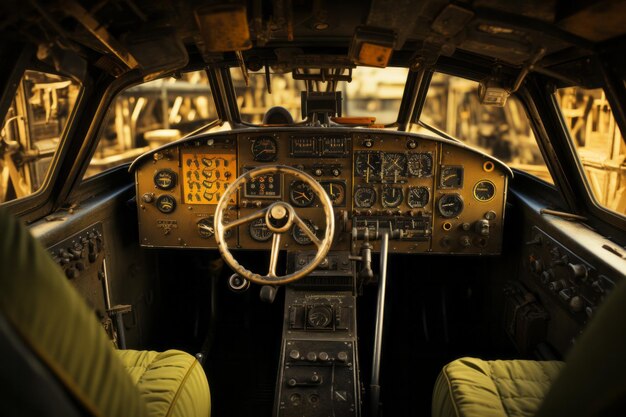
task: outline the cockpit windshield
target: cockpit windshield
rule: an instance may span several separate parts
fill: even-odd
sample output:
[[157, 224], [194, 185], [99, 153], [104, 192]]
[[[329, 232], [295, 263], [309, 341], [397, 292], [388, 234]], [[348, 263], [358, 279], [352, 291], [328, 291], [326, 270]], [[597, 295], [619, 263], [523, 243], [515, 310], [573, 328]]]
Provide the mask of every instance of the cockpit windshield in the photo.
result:
[[[408, 68], [384, 68], [358, 67], [352, 70], [352, 82], [338, 81], [335, 91], [340, 91], [342, 96], [341, 113], [342, 117], [376, 117], [375, 124], [390, 124], [396, 121], [408, 73]], [[284, 107], [292, 116], [294, 123], [302, 122], [301, 101], [301, 92], [307, 90], [306, 81], [295, 79], [291, 73], [270, 73], [270, 89], [267, 88], [265, 71], [249, 72], [249, 81], [247, 87], [240, 68], [235, 67], [230, 69], [242, 120], [247, 123], [258, 124], [263, 124], [267, 110], [276, 106]], [[314, 90], [319, 91], [326, 91], [328, 82], [315, 81]]]

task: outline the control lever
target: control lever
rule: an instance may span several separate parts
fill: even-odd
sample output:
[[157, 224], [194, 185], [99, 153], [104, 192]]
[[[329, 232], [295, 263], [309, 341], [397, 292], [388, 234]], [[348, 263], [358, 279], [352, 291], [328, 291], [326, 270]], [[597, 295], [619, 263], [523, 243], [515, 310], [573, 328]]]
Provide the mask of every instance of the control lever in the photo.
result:
[[[366, 232], [364, 236], [364, 241], [360, 249], [358, 256], [350, 256], [349, 260], [361, 262], [361, 268], [358, 273], [358, 277], [361, 283], [368, 283], [374, 281], [374, 275], [373, 271], [371, 267], [371, 258], [372, 246], [369, 242], [369, 236]], [[352, 232], [353, 236], [357, 236], [356, 228], [353, 228]]]
[[370, 390], [371, 417], [379, 417], [380, 413], [380, 385], [379, 385], [382, 350], [383, 330], [385, 303], [388, 252], [390, 231], [384, 229], [381, 235], [380, 258], [380, 267], [379, 284], [376, 317], [376, 325], [374, 339], [372, 370]]
[[278, 287], [269, 285], [263, 285], [261, 288], [260, 293], [260, 297], [261, 301], [265, 302], [270, 304], [274, 302], [278, 289]]

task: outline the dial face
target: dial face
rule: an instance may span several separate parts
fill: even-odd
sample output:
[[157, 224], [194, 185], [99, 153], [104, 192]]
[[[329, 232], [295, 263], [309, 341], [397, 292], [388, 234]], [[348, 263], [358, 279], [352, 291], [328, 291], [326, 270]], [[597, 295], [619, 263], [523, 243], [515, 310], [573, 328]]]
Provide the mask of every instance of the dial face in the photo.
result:
[[176, 206], [176, 201], [174, 197], [170, 195], [166, 194], [158, 197], [156, 201], [156, 205], [157, 209], [163, 213], [167, 214], [171, 213], [175, 210]]
[[474, 196], [478, 201], [485, 202], [492, 200], [494, 198], [496, 189], [495, 185], [489, 180], [481, 180], [474, 186], [473, 193]]
[[440, 188], [462, 188], [463, 184], [463, 180], [464, 170], [462, 166], [441, 166], [440, 181]]
[[252, 239], [258, 242], [267, 242], [272, 238], [273, 234], [268, 228], [264, 218], [259, 218], [250, 223], [249, 228], [249, 233]]
[[453, 193], [455, 194], [445, 194], [441, 196], [438, 202], [438, 208], [440, 213], [442, 217], [447, 218], [457, 217], [462, 211], [464, 207], [464, 203], [462, 198], [459, 194]]
[[324, 328], [330, 325], [332, 320], [333, 314], [331, 308], [325, 305], [316, 305], [309, 308], [307, 316], [307, 321], [310, 326], [314, 328]]
[[383, 188], [381, 197], [382, 203], [384, 207], [394, 208], [399, 206], [403, 200], [403, 192], [401, 187], [392, 186], [388, 186]]
[[157, 188], [164, 190], [169, 190], [175, 187], [177, 182], [177, 175], [172, 171], [168, 169], [158, 170], [154, 177], [154, 182]]
[[428, 203], [429, 199], [429, 190], [425, 187], [409, 187], [408, 191], [407, 200], [407, 204], [412, 208], [421, 208], [425, 207]]
[[313, 204], [315, 195], [311, 187], [307, 183], [298, 180], [293, 182], [290, 187], [289, 196], [292, 204], [298, 207], [308, 207]]
[[368, 208], [372, 207], [376, 200], [377, 195], [375, 190], [371, 187], [365, 186], [361, 186], [363, 187], [359, 187], [355, 190], [354, 197], [354, 202], [356, 207], [361, 208]]
[[266, 162], [275, 160], [277, 156], [278, 150], [278, 146], [276, 140], [272, 137], [267, 136], [263, 137], [259, 137], [254, 139], [253, 140], [251, 149], [253, 158], [256, 161]]
[[382, 170], [382, 156], [380, 152], [366, 152], [357, 152], [355, 160], [355, 175], [357, 176], [369, 178], [380, 177]]
[[389, 177], [406, 176], [407, 166], [407, 156], [402, 153], [386, 153], [384, 156], [384, 176]]
[[345, 187], [345, 183], [341, 181], [325, 181], [321, 183], [323, 187], [329, 196], [333, 206], [343, 206], [345, 203], [346, 191]]
[[[307, 235], [298, 225], [294, 224], [292, 228], [292, 237], [298, 244], [303, 245], [307, 245], [311, 243], [311, 239]], [[313, 231], [315, 235], [317, 231], [317, 228], [312, 221], [307, 219], [302, 220], [308, 225], [309, 229]]]
[[203, 218], [197, 222], [197, 230], [200, 237], [204, 239], [208, 239], [214, 236], [214, 225], [213, 216], [208, 218]]
[[423, 177], [428, 177], [432, 175], [433, 161], [431, 153], [411, 153], [408, 157], [408, 161], [407, 165], [409, 174], [420, 178]]

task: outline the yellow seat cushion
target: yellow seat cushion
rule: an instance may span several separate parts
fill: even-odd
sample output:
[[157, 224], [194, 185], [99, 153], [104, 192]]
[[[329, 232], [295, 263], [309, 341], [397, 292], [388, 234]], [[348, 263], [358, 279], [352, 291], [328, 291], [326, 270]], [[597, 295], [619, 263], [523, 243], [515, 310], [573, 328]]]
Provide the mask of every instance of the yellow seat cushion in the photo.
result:
[[488, 361], [466, 357], [451, 362], [443, 368], [436, 382], [433, 395], [432, 417], [519, 417], [534, 416], [549, 388], [563, 367], [565, 362], [554, 361], [504, 360]]
[[147, 406], [150, 417], [208, 417], [210, 413], [210, 396], [208, 383], [201, 365], [194, 357], [184, 352], [176, 350], [169, 350], [164, 352], [125, 350], [119, 350], [118, 355], [139, 391]]

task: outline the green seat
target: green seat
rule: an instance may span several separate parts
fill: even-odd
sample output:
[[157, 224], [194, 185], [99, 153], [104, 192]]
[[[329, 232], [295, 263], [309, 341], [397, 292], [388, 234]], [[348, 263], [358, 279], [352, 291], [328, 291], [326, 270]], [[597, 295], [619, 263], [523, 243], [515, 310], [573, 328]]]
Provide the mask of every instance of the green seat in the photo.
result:
[[523, 416], [550, 417], [626, 416], [626, 410], [626, 308], [626, 281], [622, 281], [605, 301], [574, 346], [564, 362], [515, 360], [505, 361], [485, 361], [474, 358], [464, 358], [456, 360], [444, 366], [436, 382], [433, 394], [432, 417], [519, 417]]
[[558, 361], [499, 360], [487, 361], [475, 358], [462, 358], [445, 365], [436, 382], [433, 397], [433, 410], [438, 410], [436, 416], [445, 417], [498, 417], [505, 416], [528, 417], [533, 416], [565, 363]]
[[[39, 378], [57, 383], [68, 398], [67, 403], [78, 409], [81, 415], [103, 416], [163, 416], [208, 417], [210, 413], [210, 399], [208, 383], [203, 370], [194, 357], [184, 352], [171, 350], [163, 353], [143, 351], [116, 351], [91, 311], [41, 245], [16, 221], [5, 211], [0, 208], [0, 230], [2, 234], [0, 241], [0, 318], [7, 323], [11, 334], [18, 335], [20, 354], [36, 359], [37, 363], [31, 375], [42, 375], [37, 365], [52, 376]], [[11, 410], [30, 409], [21, 415], [39, 415], [31, 410], [27, 395], [2, 398], [2, 403]], [[3, 384], [9, 379], [19, 386], [23, 382], [21, 373], [17, 372], [13, 375], [3, 375]], [[7, 369], [10, 355], [0, 355], [0, 369]], [[43, 409], [48, 415], [56, 415], [53, 410]], [[7, 332], [0, 332], [1, 338]], [[16, 347], [13, 340], [10, 346]]]

